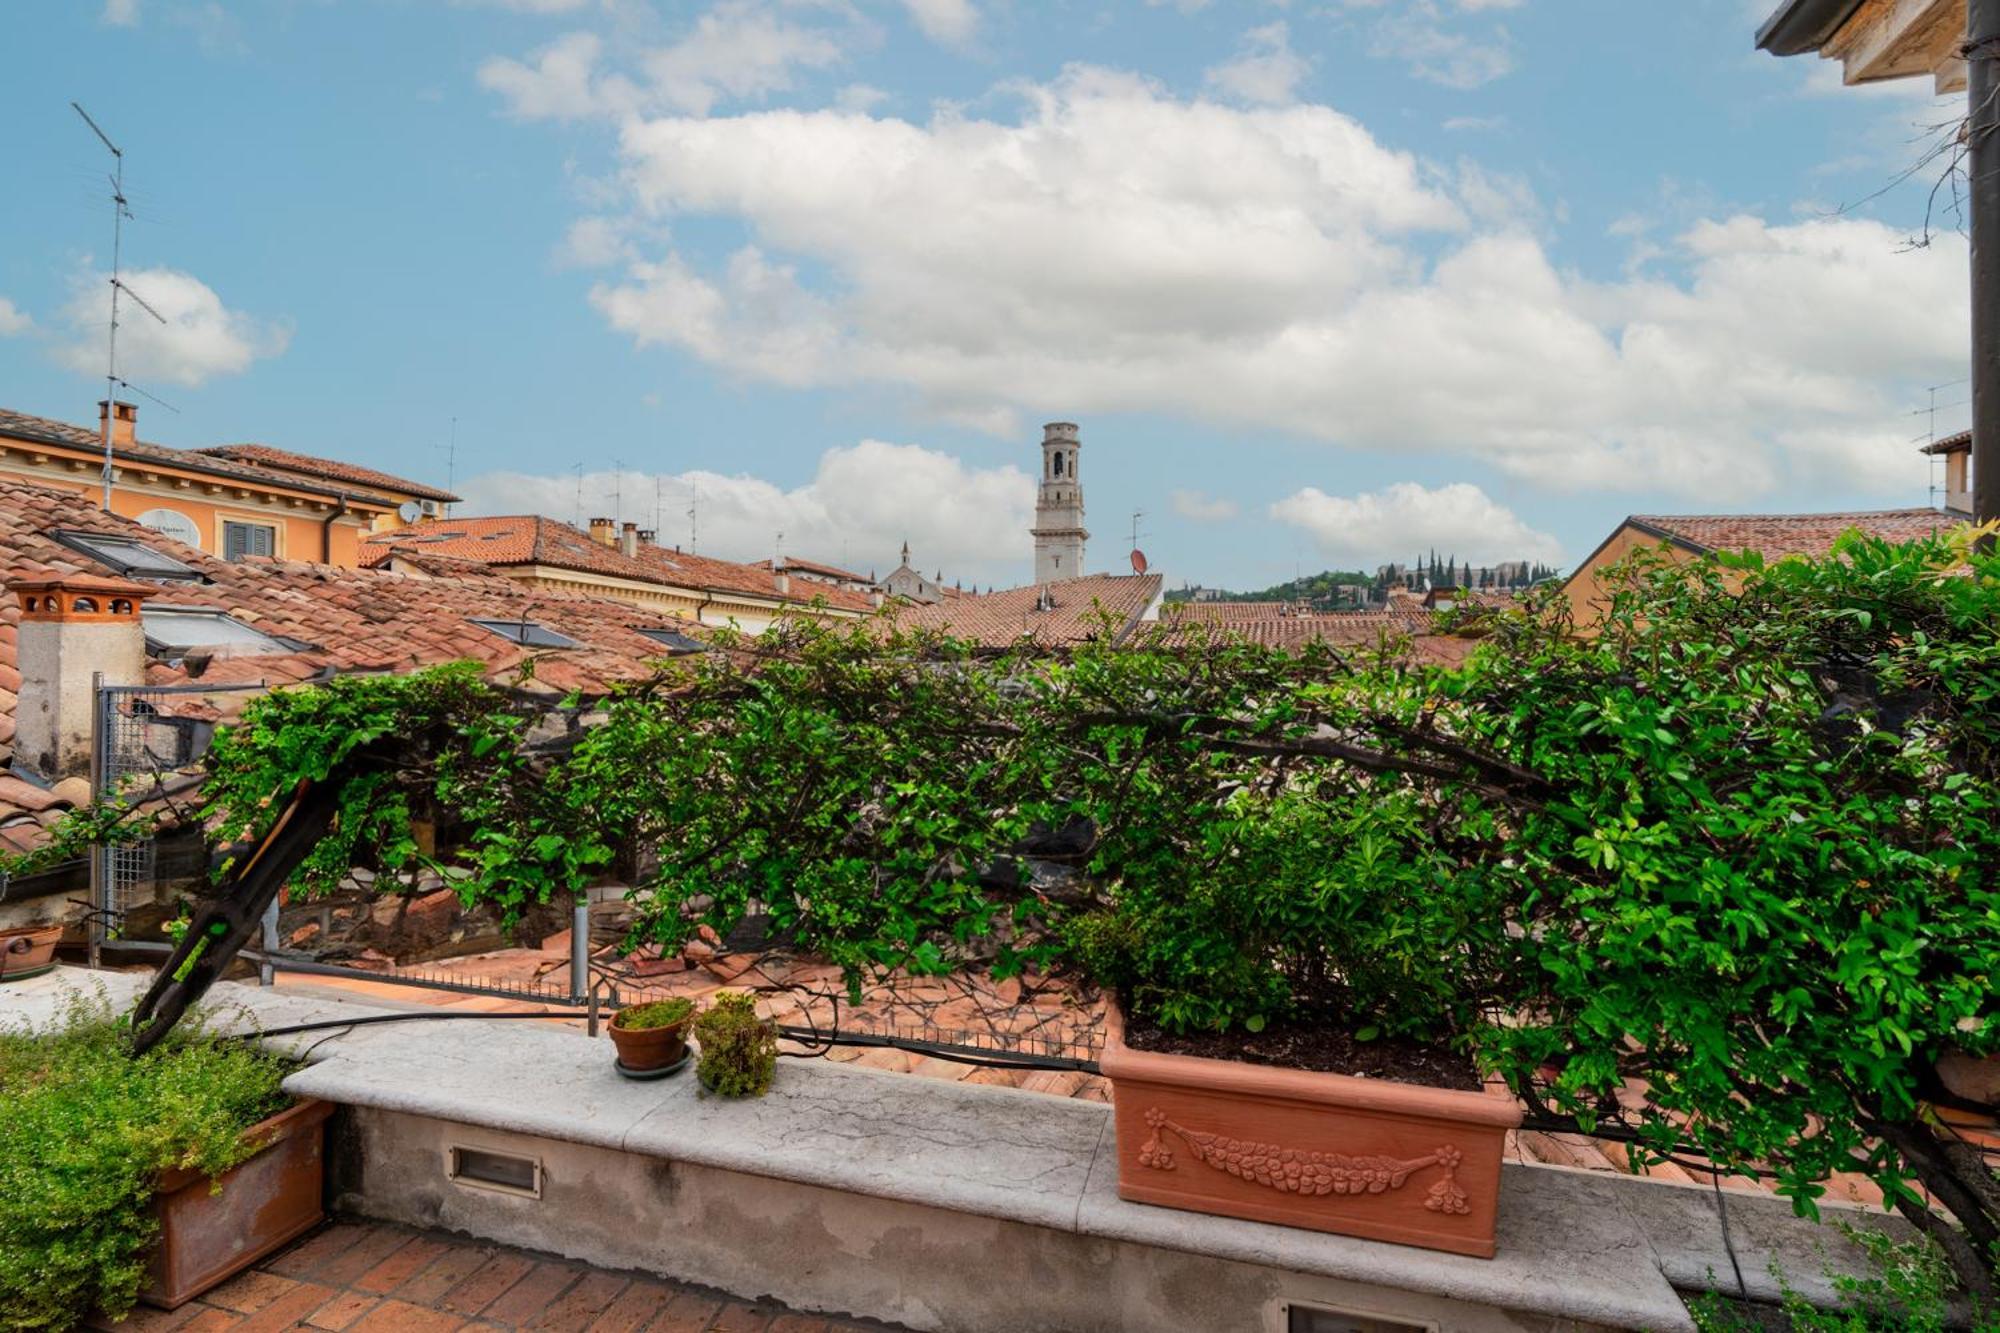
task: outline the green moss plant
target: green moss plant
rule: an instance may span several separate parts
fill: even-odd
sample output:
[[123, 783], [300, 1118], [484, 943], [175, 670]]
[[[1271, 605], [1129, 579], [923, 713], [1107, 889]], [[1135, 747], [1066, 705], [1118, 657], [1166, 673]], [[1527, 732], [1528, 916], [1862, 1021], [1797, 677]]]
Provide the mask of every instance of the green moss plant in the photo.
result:
[[771, 1087], [777, 1059], [777, 1033], [775, 1024], [757, 1015], [754, 995], [746, 992], [720, 992], [695, 1022], [694, 1034], [700, 1048], [696, 1074], [705, 1089], [726, 1097], [762, 1096]]

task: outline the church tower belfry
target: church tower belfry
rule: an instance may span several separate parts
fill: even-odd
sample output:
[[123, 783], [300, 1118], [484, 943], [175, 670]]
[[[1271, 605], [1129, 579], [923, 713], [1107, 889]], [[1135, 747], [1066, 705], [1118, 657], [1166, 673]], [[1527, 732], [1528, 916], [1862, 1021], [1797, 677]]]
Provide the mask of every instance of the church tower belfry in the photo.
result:
[[1033, 531], [1035, 552], [1035, 582], [1040, 585], [1083, 575], [1084, 549], [1088, 534], [1084, 527], [1084, 503], [1078, 472], [1080, 445], [1078, 427], [1071, 422], [1047, 423], [1042, 444], [1043, 463]]

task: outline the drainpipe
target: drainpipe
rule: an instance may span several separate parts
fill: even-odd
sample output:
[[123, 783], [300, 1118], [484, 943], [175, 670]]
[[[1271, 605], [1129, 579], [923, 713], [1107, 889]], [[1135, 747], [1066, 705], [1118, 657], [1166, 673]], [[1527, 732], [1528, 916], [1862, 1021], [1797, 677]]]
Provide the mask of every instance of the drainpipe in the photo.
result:
[[333, 525], [337, 520], [349, 513], [348, 497], [342, 491], [338, 497], [338, 507], [322, 523], [322, 563], [333, 564], [331, 546], [331, 533]]
[[1968, 162], [1971, 223], [1972, 368], [1972, 504], [1975, 523], [2000, 519], [2000, 0], [1968, 0], [1965, 54], [1968, 64]]

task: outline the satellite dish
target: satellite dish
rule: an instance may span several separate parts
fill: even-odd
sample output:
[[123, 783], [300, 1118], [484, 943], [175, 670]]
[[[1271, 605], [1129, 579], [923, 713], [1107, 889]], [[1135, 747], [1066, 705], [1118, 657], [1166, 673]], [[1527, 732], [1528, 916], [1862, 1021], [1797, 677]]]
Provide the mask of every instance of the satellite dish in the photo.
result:
[[136, 518], [138, 523], [171, 539], [197, 548], [201, 545], [199, 528], [189, 517], [174, 509], [158, 508], [143, 512]]
[[1131, 565], [1135, 574], [1145, 574], [1149, 568], [1149, 563], [1143, 551], [1135, 548], [1131, 553], [1130, 558]]
[[421, 506], [416, 501], [406, 501], [398, 507], [397, 512], [402, 521], [407, 524], [416, 522], [422, 514]]

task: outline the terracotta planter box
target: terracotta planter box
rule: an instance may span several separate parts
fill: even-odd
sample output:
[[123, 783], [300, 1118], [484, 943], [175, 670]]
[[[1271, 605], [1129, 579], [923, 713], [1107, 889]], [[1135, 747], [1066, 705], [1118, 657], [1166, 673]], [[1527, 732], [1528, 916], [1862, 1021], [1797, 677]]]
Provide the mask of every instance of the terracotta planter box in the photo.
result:
[[8, 981], [39, 974], [53, 966], [54, 954], [62, 934], [62, 927], [57, 925], [13, 928], [0, 930], [0, 981]]
[[1109, 1005], [1101, 1069], [1112, 1083], [1120, 1197], [1127, 1200], [1344, 1234], [1486, 1258], [1493, 1257], [1502, 1153], [1506, 1133], [1521, 1123], [1521, 1107], [1501, 1094], [1435, 1089], [1374, 1079], [1133, 1050], [1124, 1044], [1122, 1015]]
[[221, 1191], [215, 1194], [210, 1178], [189, 1169], [167, 1173], [160, 1181], [154, 1208], [161, 1223], [160, 1239], [152, 1257], [149, 1281], [139, 1298], [144, 1304], [174, 1309], [298, 1238], [322, 1220], [323, 1127], [333, 1104], [308, 1099], [245, 1130], [245, 1138], [264, 1142], [260, 1151], [215, 1179]]

